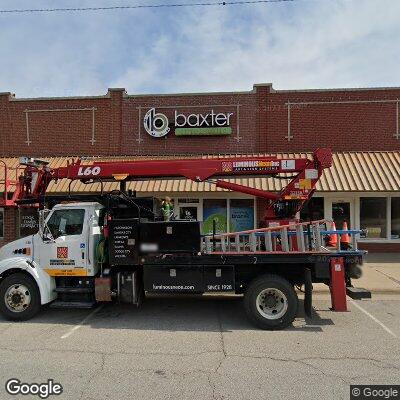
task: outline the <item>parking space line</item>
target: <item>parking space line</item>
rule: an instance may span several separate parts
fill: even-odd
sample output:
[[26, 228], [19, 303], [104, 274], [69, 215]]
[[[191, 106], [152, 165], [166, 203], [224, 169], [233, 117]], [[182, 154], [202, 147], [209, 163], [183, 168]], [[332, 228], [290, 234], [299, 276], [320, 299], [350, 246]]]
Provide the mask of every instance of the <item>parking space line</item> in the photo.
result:
[[398, 336], [384, 324], [379, 320], [358, 304], [355, 301], [351, 300], [349, 301], [365, 314], [369, 317], [375, 322], [383, 328], [384, 330], [395, 338], [398, 338]]
[[75, 332], [79, 329], [87, 322], [99, 311], [103, 308], [104, 305], [101, 305], [98, 307], [91, 313], [83, 319], [80, 323], [76, 325], [68, 331], [68, 332], [61, 336], [61, 339], [65, 339], [69, 337], [71, 334]]

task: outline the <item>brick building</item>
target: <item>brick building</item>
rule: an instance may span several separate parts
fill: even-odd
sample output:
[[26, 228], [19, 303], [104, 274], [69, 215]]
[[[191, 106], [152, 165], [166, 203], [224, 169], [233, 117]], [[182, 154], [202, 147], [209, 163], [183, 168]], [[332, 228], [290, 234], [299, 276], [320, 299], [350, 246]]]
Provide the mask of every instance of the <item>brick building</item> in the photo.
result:
[[[80, 156], [89, 161], [94, 157], [103, 159], [118, 158], [132, 159], [199, 155], [203, 156], [231, 154], [278, 154], [295, 157], [311, 152], [318, 147], [330, 147], [334, 153], [334, 167], [324, 174], [310, 208], [315, 217], [335, 218], [339, 225], [346, 219], [355, 228], [366, 228], [368, 232], [361, 245], [373, 251], [400, 251], [400, 139], [399, 116], [400, 88], [304, 90], [274, 90], [271, 84], [258, 84], [249, 92], [154, 95], [128, 95], [124, 89], [111, 89], [103, 96], [56, 98], [17, 98], [10, 93], [0, 93], [0, 155], [2, 163], [13, 169], [18, 165], [18, 157], [25, 155], [49, 160], [53, 166], [65, 164], [69, 158]], [[264, 204], [262, 200], [220, 190], [207, 183], [195, 183], [183, 180], [161, 180], [157, 181], [131, 182], [128, 187], [137, 191], [137, 196], [152, 195], [162, 198], [168, 195], [174, 199], [175, 213], [181, 217], [190, 216], [206, 222], [212, 216], [218, 215], [225, 229], [250, 228], [257, 225], [263, 218]], [[25, 209], [0, 209], [0, 244], [10, 240], [29, 231], [35, 224], [33, 216]], [[281, 183], [271, 178], [237, 179], [246, 185], [265, 189], [278, 190]], [[76, 192], [100, 190], [98, 184], [87, 186], [75, 181], [70, 189]], [[48, 188], [51, 192], [65, 193], [69, 188], [64, 181]], [[114, 184], [107, 184], [106, 190], [112, 188]]]

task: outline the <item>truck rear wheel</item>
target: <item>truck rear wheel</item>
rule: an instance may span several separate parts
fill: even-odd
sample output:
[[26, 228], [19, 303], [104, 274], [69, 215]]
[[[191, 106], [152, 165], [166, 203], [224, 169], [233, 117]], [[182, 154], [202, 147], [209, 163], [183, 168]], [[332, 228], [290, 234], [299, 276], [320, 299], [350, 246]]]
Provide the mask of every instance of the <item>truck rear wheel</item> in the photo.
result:
[[283, 329], [292, 324], [297, 314], [298, 304], [298, 297], [292, 285], [285, 279], [276, 275], [264, 275], [251, 282], [245, 293], [244, 300], [244, 304], [247, 315], [251, 322], [261, 329], [268, 330], [276, 330]]
[[0, 313], [10, 320], [27, 320], [33, 317], [40, 309], [40, 294], [37, 286], [33, 279], [22, 273], [16, 273], [3, 279], [0, 284]]

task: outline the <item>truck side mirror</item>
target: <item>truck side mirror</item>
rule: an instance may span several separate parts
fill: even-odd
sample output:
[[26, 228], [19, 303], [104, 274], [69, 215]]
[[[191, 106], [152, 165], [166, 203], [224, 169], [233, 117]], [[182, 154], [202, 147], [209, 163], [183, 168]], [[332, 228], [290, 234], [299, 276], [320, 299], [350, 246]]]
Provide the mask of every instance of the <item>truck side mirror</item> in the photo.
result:
[[50, 243], [50, 242], [54, 242], [54, 239], [48, 235], [44, 234], [43, 233], [42, 238], [43, 242]]
[[45, 243], [53, 242], [55, 240], [54, 239], [46, 223], [45, 224], [46, 219], [50, 212], [50, 210], [49, 209], [39, 210], [39, 232], [40, 236]]
[[41, 235], [41, 237], [43, 241], [43, 242], [47, 243], [54, 242], [55, 240], [53, 236], [49, 230], [47, 226], [42, 230]]

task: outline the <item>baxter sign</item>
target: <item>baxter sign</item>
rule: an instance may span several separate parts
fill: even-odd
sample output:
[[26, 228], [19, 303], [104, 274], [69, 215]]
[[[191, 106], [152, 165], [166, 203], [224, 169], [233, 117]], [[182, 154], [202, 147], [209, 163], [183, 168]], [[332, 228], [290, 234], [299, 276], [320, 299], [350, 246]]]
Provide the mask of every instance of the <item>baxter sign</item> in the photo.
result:
[[[232, 132], [231, 123], [230, 119], [234, 113], [215, 113], [213, 109], [212, 111], [204, 114], [200, 113], [184, 114], [174, 110], [174, 127], [176, 136], [195, 136], [230, 135]], [[166, 136], [170, 131], [170, 123], [168, 118], [164, 113], [156, 112], [156, 108], [152, 108], [144, 115], [144, 127], [148, 134], [153, 137], [158, 138]]]

